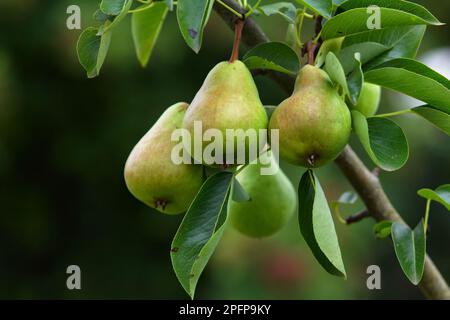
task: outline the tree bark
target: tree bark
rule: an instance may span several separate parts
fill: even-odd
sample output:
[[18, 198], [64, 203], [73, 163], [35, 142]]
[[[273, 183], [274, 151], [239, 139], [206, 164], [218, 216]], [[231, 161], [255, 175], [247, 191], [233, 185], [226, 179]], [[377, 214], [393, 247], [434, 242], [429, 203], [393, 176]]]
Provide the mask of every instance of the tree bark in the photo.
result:
[[[335, 161], [337, 165], [349, 181], [364, 202], [369, 213], [376, 221], [388, 220], [405, 222], [393, 206], [386, 194], [377, 176], [370, 171], [363, 163], [348, 144]], [[442, 275], [429, 256], [427, 255], [425, 261], [425, 265], [424, 274], [422, 280], [419, 284], [419, 287], [425, 297], [429, 299], [450, 299], [450, 289]], [[252, 47], [258, 44], [269, 41], [267, 36], [253, 19], [247, 18], [245, 22], [242, 39], [247, 45]], [[268, 71], [267, 75], [276, 81], [289, 95], [292, 91], [294, 79], [286, 75], [275, 72]], [[215, 10], [229, 26], [233, 30], [237, 16], [232, 13], [216, 2], [214, 6]], [[239, 12], [244, 13], [238, 3], [233, 0], [222, 0], [228, 5]]]

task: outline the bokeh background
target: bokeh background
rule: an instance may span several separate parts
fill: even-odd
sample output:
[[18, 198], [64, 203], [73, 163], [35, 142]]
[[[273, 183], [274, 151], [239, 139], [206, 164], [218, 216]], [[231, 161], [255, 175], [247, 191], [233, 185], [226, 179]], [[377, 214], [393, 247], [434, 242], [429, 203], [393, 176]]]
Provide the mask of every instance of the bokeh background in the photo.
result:
[[[232, 33], [217, 15], [213, 14], [207, 27], [201, 52], [197, 56], [185, 44], [178, 30], [174, 13], [168, 16], [150, 63], [146, 69], [140, 68], [133, 49], [129, 17], [114, 33], [110, 51], [99, 78], [88, 80], [77, 60], [75, 46], [80, 31], [70, 31], [65, 27], [67, 5], [81, 5], [83, 27], [93, 24], [92, 16], [97, 0], [29, 1], [1, 0], [0, 7], [0, 298], [32, 298], [95, 299], [104, 298], [187, 299], [171, 268], [169, 246], [182, 217], [162, 215], [136, 201], [126, 189], [122, 174], [124, 163], [133, 146], [167, 107], [178, 101], [191, 101], [209, 70], [218, 62], [228, 58], [232, 42]], [[303, 299], [379, 299], [421, 298], [419, 290], [410, 284], [402, 274], [389, 240], [377, 240], [372, 233], [373, 220], [366, 220], [348, 227], [336, 223], [348, 275], [347, 281], [328, 275], [314, 259], [299, 233], [297, 223], [294, 217], [290, 224], [275, 236], [264, 240], [250, 239], [228, 230], [199, 282], [196, 298]], [[396, 117], [407, 134], [410, 146], [410, 159], [402, 169], [393, 173], [382, 173], [381, 179], [394, 204], [409, 223], [414, 226], [424, 213], [425, 202], [415, 194], [422, 187], [434, 188], [450, 181], [450, 153], [449, 138], [426, 122], [413, 116]], [[430, 234], [427, 251], [450, 282], [450, 214], [433, 202], [431, 209]], [[450, 56], [449, 26], [429, 27], [418, 56], [448, 77]], [[318, 172], [330, 202], [351, 188], [333, 163]], [[256, 80], [264, 104], [277, 104], [287, 96], [271, 81], [258, 76]], [[258, 18], [258, 22], [273, 40], [284, 40], [286, 23], [279, 17]], [[392, 111], [419, 104], [398, 94], [384, 90], [381, 111]], [[82, 272], [82, 290], [69, 291], [66, 287], [66, 267], [73, 264], [80, 265]], [[450, 22], [450, 2], [438, 0], [421, 1], [442, 21]], [[372, 264], [380, 265], [382, 273], [382, 290], [368, 291], [366, 268]], [[283, 164], [286, 173], [296, 185], [302, 173], [301, 169]], [[372, 166], [355, 140], [353, 144], [368, 165]]]

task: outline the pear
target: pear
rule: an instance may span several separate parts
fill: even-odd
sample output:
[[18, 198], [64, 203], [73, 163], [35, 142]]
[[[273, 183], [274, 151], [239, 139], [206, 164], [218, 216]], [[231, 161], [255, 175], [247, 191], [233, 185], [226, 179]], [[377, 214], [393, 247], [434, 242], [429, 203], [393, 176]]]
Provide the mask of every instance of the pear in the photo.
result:
[[181, 164], [175, 164], [171, 158], [172, 148], [177, 144], [171, 141], [171, 135], [174, 130], [181, 127], [184, 115], [188, 107], [188, 103], [177, 103], [168, 108], [161, 116], [150, 130], [144, 135], [131, 152], [126, 162], [124, 173], [126, 185], [134, 197], [151, 207], [170, 215], [185, 212], [203, 183], [203, 171], [201, 165]]
[[373, 84], [365, 82], [361, 88], [361, 92], [356, 105], [352, 108], [360, 112], [367, 117], [371, 117], [377, 112], [380, 102], [381, 90], [380, 86]]
[[279, 150], [281, 158], [295, 165], [300, 165], [306, 167], [319, 167], [332, 160], [340, 153], [348, 141], [351, 130], [351, 117], [350, 112], [342, 97], [338, 93], [326, 72], [314, 66], [306, 65], [300, 71], [297, 77], [293, 94], [279, 105], [272, 115], [269, 125], [269, 130], [279, 129]]
[[258, 238], [270, 236], [280, 230], [287, 222], [291, 217], [296, 209], [296, 192], [290, 181], [281, 170], [273, 156], [269, 153], [271, 165], [276, 166], [277, 170], [274, 175], [261, 175], [261, 163], [254, 161], [237, 174], [236, 178], [249, 195], [251, 199], [245, 202], [237, 202], [231, 199], [229, 201], [228, 212], [231, 225], [240, 232], [248, 236]]
[[[220, 62], [210, 71], [200, 89], [197, 93], [185, 115], [183, 126], [189, 131], [192, 141], [190, 150], [193, 158], [200, 162], [204, 163], [203, 154], [205, 147], [212, 142], [206, 141], [199, 141], [194, 135], [194, 122], [201, 121], [203, 134], [207, 129], [218, 129], [223, 138], [222, 157], [215, 155], [219, 160], [212, 164], [206, 163], [208, 165], [220, 165], [225, 167], [238, 164], [237, 152], [245, 155], [245, 161], [239, 164], [248, 163], [258, 156], [258, 151], [251, 160], [248, 153], [251, 146], [255, 150], [266, 143], [266, 137], [259, 139], [259, 129], [267, 129], [268, 120], [267, 115], [259, 97], [258, 91], [251, 74], [245, 65], [239, 59], [232, 62]], [[250, 146], [249, 139], [245, 137], [245, 144], [243, 149], [238, 151], [237, 144], [238, 138], [234, 134], [231, 139], [226, 139], [226, 129], [241, 129], [245, 131], [249, 129], [255, 129], [257, 140], [256, 144]], [[195, 142], [201, 145], [201, 155], [193, 152]]]

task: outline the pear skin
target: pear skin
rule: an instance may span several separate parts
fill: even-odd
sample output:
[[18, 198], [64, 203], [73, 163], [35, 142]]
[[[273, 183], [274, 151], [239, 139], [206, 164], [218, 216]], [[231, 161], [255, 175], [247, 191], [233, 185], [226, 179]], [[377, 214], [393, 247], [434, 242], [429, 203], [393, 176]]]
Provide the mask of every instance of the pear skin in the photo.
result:
[[173, 164], [171, 157], [172, 148], [177, 144], [171, 141], [172, 132], [182, 126], [184, 115], [188, 107], [188, 103], [177, 103], [168, 108], [161, 116], [150, 130], [144, 135], [131, 152], [125, 165], [124, 174], [126, 185], [133, 196], [147, 205], [163, 213], [171, 215], [185, 212], [194, 198], [203, 183], [203, 173], [201, 165], [181, 164]]
[[[192, 141], [190, 150], [192, 151], [194, 147], [194, 143], [201, 143], [202, 155], [206, 146], [212, 142], [199, 141], [195, 141], [194, 132], [194, 121], [201, 121], [203, 134], [207, 129], [218, 129], [221, 133], [224, 140], [222, 151], [223, 157], [219, 160], [224, 163], [224, 167], [237, 164], [237, 137], [230, 139], [225, 142], [226, 133], [226, 129], [241, 129], [245, 131], [249, 129], [255, 129], [259, 138], [258, 129], [267, 129], [268, 120], [266, 112], [260, 100], [257, 88], [251, 74], [245, 65], [239, 59], [232, 62], [222, 62], [216, 65], [208, 74], [202, 86], [194, 98], [184, 118], [183, 127], [187, 129], [191, 135]], [[245, 153], [245, 163], [249, 163], [253, 159], [249, 159], [249, 139], [245, 138], [245, 150], [240, 150], [241, 153]], [[231, 158], [233, 163], [226, 162], [227, 146], [227, 145], [233, 142], [234, 147], [229, 146], [229, 150], [233, 150], [233, 155], [229, 154], [228, 159]], [[204, 162], [193, 152], [190, 154], [199, 162]], [[257, 138], [257, 145], [264, 145], [266, 141], [264, 137], [264, 142]], [[258, 156], [257, 152], [254, 158]]]
[[342, 98], [334, 87], [327, 73], [319, 68], [307, 64], [300, 71], [297, 77], [293, 94], [277, 107], [271, 117], [268, 130], [279, 129], [279, 149], [281, 158], [292, 164], [312, 168], [319, 167], [336, 158], [347, 143], [351, 132], [351, 117], [349, 109]]
[[361, 92], [356, 105], [352, 108], [360, 112], [367, 117], [373, 116], [377, 111], [379, 106], [381, 93], [381, 87], [377, 85], [365, 82], [361, 88]]
[[236, 177], [239, 182], [251, 197], [250, 201], [244, 202], [237, 202], [231, 199], [229, 201], [228, 213], [231, 225], [243, 234], [251, 237], [258, 238], [266, 237], [272, 235], [281, 229], [285, 225], [295, 212], [297, 204], [295, 189], [290, 181], [278, 166], [275, 159], [271, 156], [272, 165], [276, 165], [278, 169], [274, 175], [261, 175], [260, 169], [262, 165], [255, 161], [245, 167]]

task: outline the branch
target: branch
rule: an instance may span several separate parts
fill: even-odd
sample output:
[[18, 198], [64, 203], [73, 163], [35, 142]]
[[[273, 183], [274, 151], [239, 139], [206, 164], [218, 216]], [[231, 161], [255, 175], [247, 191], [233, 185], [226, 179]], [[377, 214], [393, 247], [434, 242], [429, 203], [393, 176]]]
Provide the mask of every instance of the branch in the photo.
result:
[[347, 225], [348, 225], [359, 222], [360, 221], [370, 216], [369, 212], [367, 210], [363, 210], [363, 211], [353, 215], [351, 215], [345, 218], [345, 221]]
[[[373, 174], [366, 167], [351, 148], [347, 145], [335, 162], [363, 200], [370, 215], [377, 221], [387, 220], [404, 222], [394, 207], [385, 193], [378, 178]], [[450, 299], [450, 288], [441, 274], [428, 255], [425, 257], [425, 268], [423, 278], [419, 286], [424, 296], [430, 299]], [[260, 43], [270, 41], [269, 40], [258, 25], [250, 18], [246, 19], [243, 34], [243, 42], [252, 47]], [[267, 74], [275, 81], [290, 95], [293, 87], [294, 79], [280, 74], [268, 71]], [[231, 28], [234, 28], [236, 17], [227, 10], [222, 7], [215, 4], [214, 9]], [[242, 8], [233, 0], [222, 0], [228, 5], [239, 12], [243, 12]]]
[[[370, 215], [377, 221], [387, 220], [404, 222], [403, 220], [392, 204], [384, 191], [379, 179], [371, 172], [366, 167], [351, 148], [350, 146], [347, 146], [335, 161], [338, 166], [356, 190], [364, 202]], [[425, 257], [425, 266], [423, 278], [419, 285], [422, 292], [428, 299], [450, 299], [450, 289], [445, 280], [428, 255]]]

